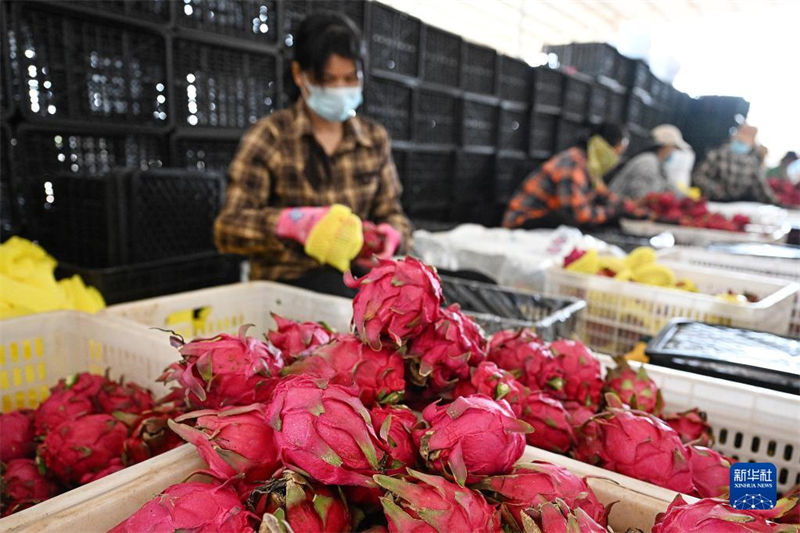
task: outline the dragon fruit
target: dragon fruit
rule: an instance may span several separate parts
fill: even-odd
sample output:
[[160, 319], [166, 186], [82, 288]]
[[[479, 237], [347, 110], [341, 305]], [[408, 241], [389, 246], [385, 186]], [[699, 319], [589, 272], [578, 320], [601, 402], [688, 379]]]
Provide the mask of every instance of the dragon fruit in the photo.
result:
[[626, 404], [633, 408], [660, 416], [663, 408], [663, 401], [657, 385], [648, 375], [643, 365], [637, 370], [632, 369], [625, 358], [619, 356], [615, 360], [617, 367], [608, 371], [605, 379], [604, 392], [613, 392]]
[[542, 504], [537, 507], [527, 509], [521, 513], [522, 529], [527, 533], [607, 533], [607, 528], [593, 520], [586, 512], [579, 508], [571, 509], [561, 500]]
[[224, 333], [210, 339], [199, 339], [185, 344], [174, 336], [172, 342], [178, 346], [183, 359], [167, 368], [159, 380], [165, 382], [177, 381], [185, 389], [187, 402], [192, 406], [213, 409], [218, 409], [225, 406], [246, 405], [267, 401], [283, 367], [283, 358], [276, 348], [255, 338], [245, 336], [250, 325], [242, 325], [236, 337]]
[[231, 488], [223, 485], [194, 482], [171, 485], [161, 494], [148, 502], [135, 513], [109, 531], [109, 533], [128, 533], [190, 531], [200, 533], [210, 533], [224, 531], [242, 533], [256, 533], [251, 524], [261, 519], [243, 508], [238, 496]]
[[388, 406], [384, 407], [374, 407], [370, 411], [373, 427], [384, 449], [393, 462], [387, 466], [387, 473], [405, 472], [405, 467], [412, 467], [416, 465], [419, 450], [413, 438], [413, 429], [418, 422], [417, 415], [407, 407], [401, 406]]
[[284, 374], [303, 374], [325, 379], [332, 383], [348, 386], [357, 386], [360, 398], [366, 407], [371, 407], [378, 403], [393, 403], [401, 399], [405, 391], [404, 364], [400, 355], [387, 349], [375, 350], [364, 344], [356, 336], [349, 335], [338, 338], [332, 342], [316, 349], [312, 355], [295, 363], [291, 366], [284, 369]]
[[435, 403], [429, 405], [422, 413], [428, 427], [417, 429], [413, 435], [419, 444], [420, 454], [430, 469], [448, 476], [460, 485], [477, 482], [481, 476], [502, 474], [509, 471], [517, 460], [522, 456], [525, 446], [525, 434], [533, 430], [530, 426], [517, 418], [505, 400], [496, 401], [481, 394], [456, 398], [452, 403], [442, 406]]
[[374, 223], [367, 220], [362, 221], [363, 243], [362, 248], [357, 258], [371, 260], [375, 254], [379, 254], [382, 252], [385, 245], [385, 238], [383, 234], [379, 232], [377, 227]]
[[[494, 333], [489, 342], [488, 359], [493, 362], [499, 367], [510, 372], [516, 377], [526, 383], [525, 374], [525, 364], [527, 360], [541, 361], [553, 357], [547, 345], [532, 331], [524, 328], [517, 330], [505, 330]], [[540, 365], [533, 364], [532, 368]]]
[[769, 520], [763, 512], [733, 509], [726, 501], [719, 499], [706, 498], [691, 504], [686, 503], [679, 494], [670, 504], [666, 512], [657, 514], [652, 533], [704, 533], [708, 532], [719, 533], [765, 533], [798, 532], [798, 526], [781, 526]]
[[573, 446], [575, 439], [570, 416], [559, 401], [552, 398], [540, 391], [534, 391], [527, 395], [524, 401], [522, 411], [519, 417], [533, 427], [534, 431], [527, 434], [526, 439], [530, 445], [558, 453], [566, 453]]
[[[168, 427], [168, 422], [172, 416], [170, 412], [148, 411], [143, 414], [121, 419], [132, 429], [129, 437], [125, 440], [123, 448], [123, 456], [127, 464], [135, 464], [143, 461], [177, 447], [185, 442]], [[121, 414], [117, 413], [115, 417], [120, 418]]]
[[127, 436], [127, 427], [121, 422], [108, 414], [93, 414], [81, 417], [75, 420], [68, 420], [49, 431], [38, 450], [39, 458], [51, 474], [66, 485], [77, 484], [89, 474], [94, 474], [107, 468], [112, 459], [121, 457], [123, 444]]
[[7, 462], [15, 459], [32, 458], [35, 454], [33, 411], [25, 409], [12, 411], [8, 413], [0, 413], [0, 436], [0, 462]]
[[505, 399], [509, 404], [517, 417], [521, 415], [527, 391], [526, 387], [517, 381], [511, 373], [498, 367], [495, 363], [488, 361], [482, 361], [477, 367], [472, 369], [470, 379], [459, 382], [454, 389], [452, 394], [454, 398], [476, 394], [482, 394], [497, 400]]
[[83, 485], [102, 478], [119, 471], [123, 470], [126, 467], [121, 458], [117, 457], [111, 459], [107, 466], [96, 472], [88, 472], [81, 477], [79, 484]]
[[508, 474], [490, 477], [481, 481], [475, 488], [490, 493], [492, 497], [501, 502], [504, 519], [511, 530], [519, 531], [522, 520], [521, 514], [525, 509], [560, 500], [564, 502], [572, 509], [580, 508], [599, 524], [606, 525], [607, 521], [608, 509], [601, 504], [593, 492], [584, 481], [564, 467], [545, 462], [537, 461], [518, 465]]
[[595, 409], [583, 405], [577, 402], [568, 400], [561, 403], [562, 405], [569, 415], [572, 428], [575, 429], [581, 426], [596, 414]]
[[[596, 410], [599, 405], [603, 388], [602, 369], [599, 361], [581, 342], [561, 339], [551, 342], [549, 347], [554, 356], [554, 360], [546, 362], [543, 376], [547, 381], [538, 380], [540, 387], [546, 392], [561, 400], [571, 400]], [[563, 377], [563, 382], [548, 377], [547, 367], [552, 365], [561, 370]]]
[[714, 444], [714, 439], [711, 427], [707, 422], [707, 417], [705, 412], [701, 411], [697, 408], [678, 413], [669, 414], [663, 417], [666, 423], [676, 431], [680, 435], [682, 442], [695, 444], [708, 447]]
[[35, 431], [38, 436], [43, 436], [56, 426], [67, 420], [73, 420], [84, 415], [98, 412], [93, 401], [107, 381], [103, 376], [81, 373], [60, 380], [56, 386], [51, 389], [51, 394], [43, 403], [39, 405], [34, 414]]
[[695, 491], [687, 452], [677, 433], [663, 421], [648, 413], [628, 409], [614, 394], [606, 394], [607, 410], [592, 418], [577, 431], [577, 443], [572, 454], [576, 459], [686, 494], [691, 494]]
[[406, 356], [411, 359], [410, 379], [417, 385], [428, 385], [435, 392], [451, 390], [458, 380], [467, 378], [470, 374], [470, 365], [477, 366], [486, 356], [486, 341], [479, 325], [472, 319], [461, 312], [457, 303], [441, 310], [442, 316], [438, 321], [409, 342]]
[[[351, 530], [351, 520], [348, 508], [338, 487], [329, 487], [311, 482], [298, 473], [285, 469], [281, 476], [270, 480], [252, 491], [248, 499], [248, 506], [258, 517], [268, 513], [272, 514], [281, 522], [285, 522], [294, 533], [338, 533]], [[273, 533], [267, 526], [266, 532]], [[283, 530], [278, 528], [275, 533]]]
[[375, 481], [390, 493], [381, 500], [391, 533], [417, 532], [421, 533], [478, 531], [487, 533], [500, 532], [500, 519], [496, 510], [488, 504], [481, 493], [452, 483], [439, 476], [426, 474], [408, 469], [409, 479], [379, 475], [375, 475]]
[[353, 321], [356, 331], [360, 338], [374, 349], [379, 350], [385, 340], [395, 347], [400, 347], [410, 338], [414, 337], [438, 320], [443, 299], [440, 280], [434, 269], [414, 258], [409, 257], [399, 260], [381, 260], [367, 275], [355, 280], [349, 272], [345, 276], [345, 283], [351, 288], [359, 290], [353, 301]]
[[276, 324], [277, 330], [267, 332], [267, 338], [272, 344], [281, 351], [285, 364], [291, 364], [295, 359], [303, 357], [316, 347], [326, 344], [332, 340], [333, 334], [325, 325], [313, 322], [305, 322], [301, 323], [293, 321], [272, 313], [272, 317]]
[[730, 469], [734, 460], [706, 447], [688, 445], [686, 449], [692, 472], [692, 479], [698, 494], [701, 498], [727, 498], [729, 493]]
[[[231, 407], [220, 410], [205, 410], [188, 413], [168, 422], [170, 428], [185, 440], [195, 446], [214, 474], [221, 479], [228, 479], [243, 473], [246, 481], [261, 481], [270, 477], [279, 467], [278, 451], [274, 441], [272, 428], [265, 423], [265, 408], [261, 403], [248, 406]], [[178, 423], [186, 420], [195, 420], [194, 427]]]
[[266, 412], [266, 420], [274, 430], [274, 440], [280, 451], [280, 458], [285, 466], [303, 471], [319, 482], [329, 484], [373, 486], [372, 475], [378, 471], [385, 456], [373, 427], [369, 412], [358, 398], [356, 390], [339, 385], [329, 384], [307, 376], [294, 376], [282, 380], [275, 389], [273, 398]]
[[140, 413], [152, 409], [154, 405], [154, 401], [150, 391], [140, 386], [133, 383], [119, 383], [108, 380], [103, 385], [94, 398], [97, 406], [97, 412], [111, 414], [116, 411], [128, 413]]
[[56, 484], [49, 480], [40, 473], [33, 459], [22, 458], [20, 459], [12, 459], [5, 463], [0, 463], [0, 505], [0, 516], [7, 516], [53, 497], [59, 492]]

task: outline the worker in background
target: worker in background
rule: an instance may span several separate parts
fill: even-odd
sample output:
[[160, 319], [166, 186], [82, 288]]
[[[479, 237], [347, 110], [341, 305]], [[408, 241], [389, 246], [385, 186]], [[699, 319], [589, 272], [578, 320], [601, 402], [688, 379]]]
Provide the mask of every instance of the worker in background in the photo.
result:
[[772, 168], [766, 173], [767, 178], [773, 178], [785, 180], [788, 179], [787, 169], [793, 162], [799, 160], [795, 151], [789, 151], [782, 158], [778, 166]]
[[356, 114], [356, 108], [361, 104], [364, 58], [360, 33], [352, 21], [339, 13], [322, 11], [310, 15], [302, 21], [296, 33], [291, 73], [298, 92], [294, 106], [263, 118], [246, 133], [230, 166], [225, 205], [214, 224], [215, 245], [222, 252], [250, 256], [252, 279], [278, 280], [316, 291], [345, 295], [353, 294], [343, 284], [342, 275], [360, 251], [363, 243], [362, 220], [375, 223], [383, 246], [377, 257], [387, 258], [409, 246], [410, 224], [400, 205], [401, 187], [391, 153], [389, 137], [384, 127]]
[[767, 149], [756, 143], [757, 128], [744, 123], [728, 142], [708, 153], [693, 175], [693, 185], [700, 189], [703, 196], [713, 201], [751, 201], [774, 204], [779, 201], [766, 183], [764, 169], [764, 159]]
[[610, 182], [609, 189], [618, 196], [636, 199], [644, 197], [649, 193], [655, 193], [671, 191], [677, 194], [685, 194], [680, 189], [671, 185], [667, 175], [666, 169], [676, 152], [691, 149], [683, 138], [679, 129], [672, 125], [664, 124], [652, 129], [650, 136], [650, 145], [631, 158], [615, 172]]
[[614, 220], [622, 213], [623, 203], [615, 194], [609, 192], [603, 181], [603, 176], [616, 166], [628, 143], [628, 135], [623, 126], [611, 123], [603, 123], [597, 127], [587, 140], [557, 154], [543, 164], [541, 168], [526, 179], [519, 190], [511, 200], [504, 216], [503, 226], [509, 228], [523, 228], [556, 227], [563, 224], [583, 228], [601, 225]]

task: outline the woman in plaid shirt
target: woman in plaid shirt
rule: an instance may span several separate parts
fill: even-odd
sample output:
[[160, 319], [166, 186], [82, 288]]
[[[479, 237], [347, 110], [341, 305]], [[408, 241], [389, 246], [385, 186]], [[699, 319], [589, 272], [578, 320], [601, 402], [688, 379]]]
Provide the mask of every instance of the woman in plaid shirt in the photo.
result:
[[311, 15], [303, 21], [294, 36], [295, 58], [291, 65], [293, 79], [300, 93], [295, 104], [260, 120], [243, 136], [237, 153], [230, 166], [226, 202], [215, 223], [214, 231], [216, 246], [221, 252], [250, 256], [252, 279], [280, 280], [318, 291], [349, 294], [342, 281], [341, 271], [347, 270], [363, 246], [362, 220], [376, 224], [383, 246], [377, 257], [388, 257], [407, 248], [410, 238], [410, 225], [400, 205], [401, 188], [391, 153], [389, 136], [383, 127], [355, 113], [362, 100], [363, 51], [359, 32], [351, 20], [339, 13], [323, 11]]

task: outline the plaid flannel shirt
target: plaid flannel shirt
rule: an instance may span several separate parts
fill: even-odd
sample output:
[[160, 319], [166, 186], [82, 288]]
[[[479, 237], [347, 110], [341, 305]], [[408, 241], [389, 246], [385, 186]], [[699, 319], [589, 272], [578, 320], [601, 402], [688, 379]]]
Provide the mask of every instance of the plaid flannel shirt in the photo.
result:
[[386, 222], [399, 231], [403, 237], [402, 250], [410, 244], [410, 223], [404, 214], [400, 203], [401, 187], [392, 157], [388, 135], [383, 127], [363, 117], [351, 118], [344, 123], [344, 137], [333, 155], [328, 156], [314, 138], [304, 102], [300, 99], [292, 108], [276, 112], [255, 124], [243, 137], [229, 169], [229, 179], [225, 205], [215, 221], [214, 236], [217, 248], [222, 252], [251, 256], [251, 279], [295, 279], [323, 265], [306, 255], [300, 243], [278, 237], [275, 229], [281, 209], [299, 206], [326, 206], [337, 203], [348, 206], [360, 218], [378, 223]]
[[704, 161], [695, 171], [692, 179], [693, 185], [699, 187], [704, 197], [714, 201], [752, 201], [777, 204], [778, 200], [766, 183], [766, 177], [759, 157], [753, 152], [746, 154], [734, 154], [729, 147], [728, 143], [719, 148], [709, 151]]
[[588, 226], [604, 224], [621, 213], [621, 204], [618, 198], [604, 187], [596, 188], [588, 174], [586, 154], [581, 148], [574, 147], [558, 154], [543, 164], [540, 170], [527, 178], [519, 191], [512, 199], [505, 214], [503, 225], [508, 228], [521, 227], [541, 227], [565, 224], [576, 226]]

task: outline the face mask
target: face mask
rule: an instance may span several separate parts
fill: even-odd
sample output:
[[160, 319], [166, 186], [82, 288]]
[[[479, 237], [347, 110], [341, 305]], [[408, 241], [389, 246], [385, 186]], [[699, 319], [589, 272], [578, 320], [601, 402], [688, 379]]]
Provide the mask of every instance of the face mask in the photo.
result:
[[670, 152], [672, 153], [668, 154], [663, 163], [664, 166], [668, 166], [670, 163], [671, 162], [675, 160], [674, 157], [674, 152]]
[[742, 155], [749, 153], [752, 149], [752, 147], [746, 143], [737, 139], [733, 139], [730, 144], [730, 149], [732, 153]]
[[306, 87], [309, 94], [306, 101], [310, 109], [321, 117], [329, 121], [336, 122], [342, 122], [356, 115], [356, 109], [362, 102], [362, 88], [360, 85], [355, 87], [347, 87], [325, 88], [313, 85], [306, 80]]

